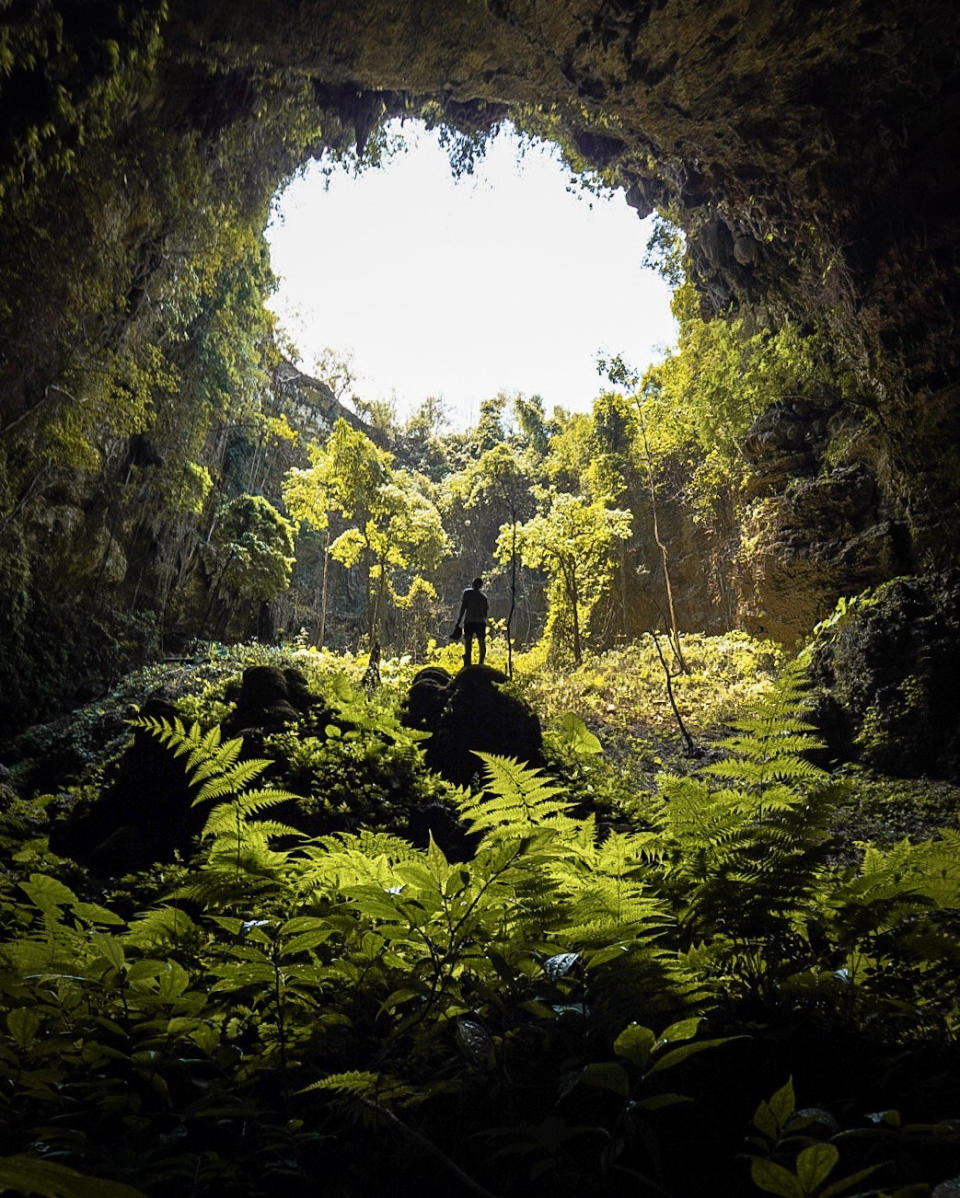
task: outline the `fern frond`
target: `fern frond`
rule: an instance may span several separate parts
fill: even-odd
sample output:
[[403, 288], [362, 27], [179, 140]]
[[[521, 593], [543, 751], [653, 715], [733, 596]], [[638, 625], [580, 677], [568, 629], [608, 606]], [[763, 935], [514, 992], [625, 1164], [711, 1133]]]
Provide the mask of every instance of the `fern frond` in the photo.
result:
[[273, 763], [267, 759], [252, 759], [237, 764], [209, 779], [194, 798], [194, 805], [212, 799], [221, 798], [239, 793]]
[[193, 770], [191, 778], [191, 784], [196, 785], [215, 775], [224, 773], [234, 764], [242, 748], [243, 740], [239, 737], [223, 743], [215, 754], [204, 761], [200, 761]]
[[304, 1088], [301, 1093], [324, 1090], [329, 1091], [341, 1097], [388, 1109], [394, 1105], [405, 1105], [424, 1100], [428, 1092], [418, 1090], [401, 1079], [389, 1074], [379, 1074], [367, 1071], [345, 1071], [317, 1081]]
[[131, 922], [126, 939], [132, 944], [147, 949], [168, 945], [196, 935], [199, 929], [186, 913], [176, 907], [164, 906], [146, 911]]
[[[193, 746], [187, 759], [186, 768], [188, 773], [196, 768], [198, 764], [205, 762], [216, 755], [221, 743], [221, 731], [219, 725], [214, 725]], [[194, 724], [191, 730], [191, 743], [193, 740], [194, 731], [199, 732], [199, 725]]]
[[573, 804], [558, 798], [563, 792], [538, 769], [522, 763], [515, 759], [476, 751], [486, 767], [486, 790], [478, 796], [466, 794], [457, 802], [461, 817], [472, 825], [474, 831], [491, 832], [512, 837], [535, 826], [568, 814]]

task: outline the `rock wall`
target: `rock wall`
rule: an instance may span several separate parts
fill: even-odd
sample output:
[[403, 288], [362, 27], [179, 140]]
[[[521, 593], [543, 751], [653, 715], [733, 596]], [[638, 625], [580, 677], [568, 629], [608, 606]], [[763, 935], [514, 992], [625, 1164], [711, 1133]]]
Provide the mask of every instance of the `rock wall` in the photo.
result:
[[[0, 632], [31, 661], [46, 650], [23, 620], [72, 619], [79, 589], [95, 609], [111, 587], [116, 610], [135, 618], [148, 590], [163, 612], [173, 579], [189, 578], [198, 558], [181, 521], [159, 517], [173, 472], [127, 463], [130, 438], [148, 433], [184, 467], [175, 486], [203, 492], [203, 474], [227, 452], [221, 416], [258, 367], [257, 289], [268, 286], [257, 241], [274, 188], [309, 156], [366, 144], [384, 116], [422, 114], [458, 129], [463, 162], [491, 128], [507, 117], [560, 143], [575, 166], [598, 168], [642, 215], [662, 206], [687, 233], [691, 271], [706, 312], [741, 311], [773, 324], [787, 315], [828, 330], [855, 384], [836, 412], [786, 405], [764, 417], [749, 441], [758, 490], [743, 535], [699, 531], [679, 509], [674, 567], [694, 625], [728, 616], [791, 641], [840, 594], [910, 566], [949, 566], [960, 547], [960, 374], [955, 322], [960, 290], [957, 207], [960, 9], [950, 0], [847, 0], [840, 4], [786, 0], [568, 0], [424, 0], [401, 6], [390, 0], [222, 0], [119, 7], [104, 0], [58, 0], [2, 18], [18, 52], [0, 84], [5, 134], [0, 147], [0, 544]], [[235, 360], [246, 340], [252, 357]]]
[[[946, 564], [955, 559], [960, 506], [956, 315], [960, 291], [956, 205], [960, 95], [955, 54], [960, 13], [952, 3], [912, 4], [899, 0], [836, 4], [762, 0], [693, 4], [682, 1], [573, 0], [563, 5], [514, 0], [451, 7], [439, 0], [405, 8], [381, 0], [362, 0], [346, 9], [336, 3], [261, 5], [242, 2], [207, 6], [203, 16], [173, 14], [180, 36], [228, 66], [243, 62], [309, 73], [342, 103], [341, 115], [361, 139], [374, 112], [401, 110], [411, 97], [433, 97], [451, 120], [476, 130], [511, 112], [536, 127], [530, 106], [548, 109], [548, 130], [585, 163], [604, 169], [642, 216], [663, 204], [686, 230], [692, 268], [706, 310], [719, 312], [759, 306], [773, 320], [785, 314], [827, 323], [869, 406], [848, 418], [880, 426], [883, 468], [868, 463], [876, 493], [856, 470], [816, 479], [804, 464], [801, 488], [761, 513], [774, 527], [748, 530], [740, 566], [758, 562], [758, 577], [736, 583], [743, 618], [790, 637], [837, 592], [848, 592], [905, 562]], [[810, 598], [778, 614], [776, 598], [800, 571]], [[778, 463], [759, 464], [758, 469], [767, 482]], [[794, 414], [801, 436], [808, 412]], [[826, 575], [817, 600], [817, 572]], [[795, 476], [787, 466], [781, 489]]]

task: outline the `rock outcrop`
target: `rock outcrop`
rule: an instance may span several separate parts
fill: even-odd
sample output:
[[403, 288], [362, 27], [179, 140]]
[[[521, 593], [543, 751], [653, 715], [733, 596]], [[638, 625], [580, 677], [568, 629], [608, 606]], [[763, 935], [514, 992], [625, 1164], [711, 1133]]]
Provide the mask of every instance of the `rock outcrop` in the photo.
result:
[[[192, 806], [193, 792], [187, 781], [183, 760], [176, 757], [149, 731], [138, 729], [120, 761], [114, 780], [95, 801], [86, 805], [51, 827], [50, 848], [82, 863], [101, 876], [116, 875], [148, 867], [152, 862], [171, 859], [175, 851], [187, 851], [194, 836], [202, 829], [206, 813]], [[175, 707], [162, 699], [152, 699], [143, 705], [141, 715], [171, 721], [180, 715]]]
[[425, 758], [429, 767], [456, 785], [467, 786], [482, 773], [482, 764], [475, 754], [477, 750], [514, 758], [534, 766], [542, 765], [542, 735], [537, 715], [522, 699], [502, 688], [509, 680], [501, 672], [486, 666], [469, 666], [452, 676], [437, 668], [424, 669], [414, 679], [407, 699], [405, 721], [410, 726], [431, 732], [431, 738], [424, 743]]
[[934, 776], [960, 781], [960, 623], [960, 572], [897, 578], [865, 592], [839, 610], [816, 635], [811, 645], [810, 672], [817, 691], [816, 719], [832, 754], [839, 760], [856, 760], [896, 776]]

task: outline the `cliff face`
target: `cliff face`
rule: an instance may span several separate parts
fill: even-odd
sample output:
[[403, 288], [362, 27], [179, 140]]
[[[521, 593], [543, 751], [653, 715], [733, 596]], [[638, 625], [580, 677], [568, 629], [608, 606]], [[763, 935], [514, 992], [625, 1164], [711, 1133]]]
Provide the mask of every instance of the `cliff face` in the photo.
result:
[[[229, 448], [224, 438], [268, 383], [267, 330], [258, 324], [259, 299], [269, 284], [260, 234], [274, 188], [309, 156], [365, 143], [384, 115], [424, 112], [461, 130], [463, 151], [505, 116], [560, 141], [575, 160], [604, 170], [642, 216], [661, 205], [686, 232], [694, 277], [706, 312], [748, 311], [774, 323], [786, 315], [829, 329], [857, 396], [825, 412], [786, 404], [760, 420], [746, 447], [756, 473], [756, 498], [743, 533], [685, 531], [676, 566], [690, 575], [691, 624], [731, 618], [791, 641], [837, 597], [906, 568], [947, 566], [956, 559], [960, 535], [957, 207], [960, 11], [951, 0], [802, 3], [798, 0], [568, 0], [419, 1], [336, 0], [138, 4], [135, 14], [103, 1], [58, 0], [0, 23], [13, 63], [0, 88], [5, 130], [0, 147], [0, 541], [4, 635], [27, 652], [24, 615], [41, 601], [63, 608], [66, 629], [75, 590], [123, 595], [123, 611], [136, 615], [148, 590], [161, 611], [197, 558], [181, 514], [192, 504], [199, 514]], [[128, 460], [132, 438], [146, 433], [166, 466]]]

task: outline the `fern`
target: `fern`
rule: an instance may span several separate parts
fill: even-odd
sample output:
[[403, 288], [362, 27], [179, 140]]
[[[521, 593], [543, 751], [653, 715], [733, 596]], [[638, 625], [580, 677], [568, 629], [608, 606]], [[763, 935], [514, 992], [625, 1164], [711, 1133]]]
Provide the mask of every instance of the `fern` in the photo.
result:
[[[722, 931], [735, 938], [769, 936], [775, 927], [801, 929], [815, 910], [825, 862], [830, 816], [841, 788], [824, 771], [802, 756], [820, 744], [802, 713], [805, 683], [802, 669], [793, 666], [762, 702], [755, 716], [737, 722], [735, 734], [720, 743], [728, 756], [703, 768], [701, 778], [666, 776], [661, 779], [662, 806], [654, 821], [662, 837], [658, 848], [668, 893], [682, 906], [681, 918], [692, 936]], [[715, 779], [722, 785], [710, 787], [708, 779]]]
[[533, 827], [548, 825], [573, 826], [567, 815], [573, 805], [559, 797], [564, 793], [538, 770], [511, 758], [475, 751], [486, 767], [485, 791], [478, 795], [465, 794], [458, 802], [461, 816], [470, 823], [475, 832], [490, 834], [501, 840], [529, 834]]
[[[272, 764], [268, 759], [256, 758], [241, 762], [242, 737], [222, 742], [218, 725], [204, 733], [196, 721], [188, 729], [179, 718], [138, 717], [130, 723], [152, 733], [178, 757], [186, 755], [185, 766], [190, 784], [200, 787], [192, 803], [216, 802], [207, 819], [200, 838], [212, 841], [208, 849], [207, 866], [215, 875], [232, 868], [236, 881], [243, 876], [266, 883], [276, 879], [286, 862], [286, 854], [272, 851], [269, 842], [274, 837], [304, 837], [300, 830], [281, 822], [256, 818], [266, 811], [298, 798], [290, 792], [273, 788], [250, 789], [250, 785]], [[216, 878], [205, 877], [179, 890], [179, 895], [207, 902], [219, 890]]]

